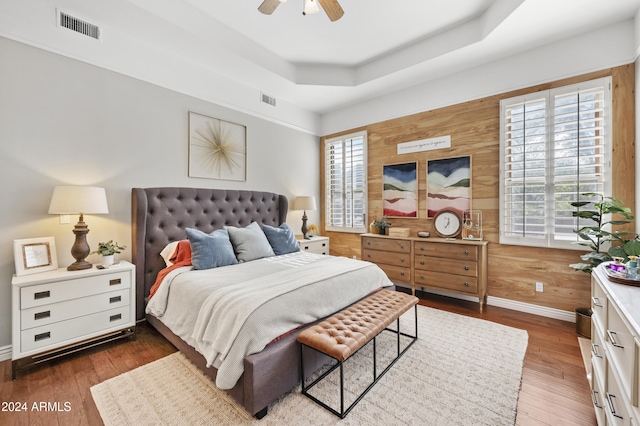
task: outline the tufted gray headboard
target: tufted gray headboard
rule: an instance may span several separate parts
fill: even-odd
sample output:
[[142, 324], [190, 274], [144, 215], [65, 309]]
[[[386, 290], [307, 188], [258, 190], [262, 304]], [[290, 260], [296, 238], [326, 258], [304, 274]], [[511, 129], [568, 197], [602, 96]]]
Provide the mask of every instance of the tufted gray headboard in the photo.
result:
[[158, 188], [132, 188], [132, 238], [133, 262], [136, 266], [136, 311], [138, 320], [144, 318], [145, 299], [155, 281], [157, 273], [166, 266], [159, 254], [168, 243], [186, 238], [185, 228], [190, 227], [209, 233], [224, 226], [245, 227], [253, 221], [273, 226], [278, 226], [285, 221], [288, 209], [288, 201], [286, 196], [269, 192], [194, 188], [160, 187]]

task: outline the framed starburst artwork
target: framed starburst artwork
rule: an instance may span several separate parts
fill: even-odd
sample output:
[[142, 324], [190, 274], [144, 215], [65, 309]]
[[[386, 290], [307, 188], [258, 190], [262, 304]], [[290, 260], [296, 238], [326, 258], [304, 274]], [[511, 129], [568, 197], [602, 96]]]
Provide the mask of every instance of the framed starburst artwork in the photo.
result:
[[193, 177], [239, 181], [246, 181], [246, 126], [218, 119], [193, 112], [189, 112], [189, 176]]

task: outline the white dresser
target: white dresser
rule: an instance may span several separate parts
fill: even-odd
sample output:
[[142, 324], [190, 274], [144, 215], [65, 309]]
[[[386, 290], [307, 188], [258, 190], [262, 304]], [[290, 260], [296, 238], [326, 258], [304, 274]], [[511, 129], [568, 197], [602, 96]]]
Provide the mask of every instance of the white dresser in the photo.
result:
[[592, 367], [591, 380], [593, 401], [599, 425], [629, 425], [640, 426], [640, 287], [611, 282], [608, 278], [603, 264], [593, 271], [592, 276]]
[[95, 268], [79, 271], [68, 271], [64, 268], [42, 273], [18, 277], [14, 276], [12, 280], [12, 376], [15, 380], [16, 371], [23, 366], [49, 359], [74, 349], [91, 346], [118, 338], [135, 335], [135, 266], [125, 261], [120, 261], [117, 265], [101, 270]]
[[319, 236], [314, 236], [309, 239], [305, 239], [299, 236], [297, 239], [302, 251], [319, 254], [328, 255], [330, 247], [329, 244], [329, 237]]

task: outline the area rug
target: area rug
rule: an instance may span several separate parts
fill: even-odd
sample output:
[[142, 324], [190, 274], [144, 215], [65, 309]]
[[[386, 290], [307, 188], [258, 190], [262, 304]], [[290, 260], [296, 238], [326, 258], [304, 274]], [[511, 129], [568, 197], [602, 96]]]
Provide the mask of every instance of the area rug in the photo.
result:
[[[511, 425], [515, 423], [517, 402], [522, 373], [522, 366], [528, 339], [526, 331], [418, 305], [418, 340], [342, 421], [300, 393], [300, 386], [270, 405], [267, 416], [261, 420], [255, 419], [223, 391], [218, 390], [209, 378], [204, 375], [179, 352], [93, 386], [90, 391], [106, 426], [135, 425], [327, 425], [338, 423], [348, 425]], [[371, 345], [367, 345], [345, 363], [345, 376], [350, 394], [372, 378]], [[378, 339], [377, 354], [381, 363], [395, 351], [395, 333], [383, 332]], [[333, 373], [314, 390], [314, 395], [330, 402], [338, 398]], [[401, 330], [413, 332], [413, 309], [402, 317]]]

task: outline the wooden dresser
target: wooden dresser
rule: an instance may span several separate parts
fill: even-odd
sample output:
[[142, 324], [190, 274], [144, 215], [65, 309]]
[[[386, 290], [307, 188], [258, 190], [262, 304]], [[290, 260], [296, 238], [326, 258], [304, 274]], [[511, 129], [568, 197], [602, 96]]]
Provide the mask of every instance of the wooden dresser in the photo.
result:
[[481, 313], [487, 297], [487, 287], [488, 241], [452, 240], [440, 238], [396, 237], [373, 234], [363, 234], [361, 237], [362, 259], [375, 263], [396, 283], [411, 285], [412, 293], [415, 294], [415, 287], [436, 289], [448, 292], [478, 297]]

